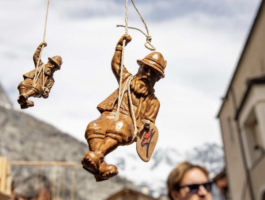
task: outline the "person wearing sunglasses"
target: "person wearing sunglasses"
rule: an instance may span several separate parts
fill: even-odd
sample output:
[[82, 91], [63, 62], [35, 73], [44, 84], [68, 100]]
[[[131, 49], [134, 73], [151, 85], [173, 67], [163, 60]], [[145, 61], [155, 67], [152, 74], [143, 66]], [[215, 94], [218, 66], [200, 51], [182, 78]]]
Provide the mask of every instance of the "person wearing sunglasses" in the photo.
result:
[[188, 162], [183, 162], [178, 165], [178, 167], [173, 170], [170, 174], [167, 181], [168, 193], [169, 198], [172, 200], [212, 200], [211, 190], [212, 188], [212, 183], [209, 179], [209, 172], [203, 167], [198, 165], [194, 165]]

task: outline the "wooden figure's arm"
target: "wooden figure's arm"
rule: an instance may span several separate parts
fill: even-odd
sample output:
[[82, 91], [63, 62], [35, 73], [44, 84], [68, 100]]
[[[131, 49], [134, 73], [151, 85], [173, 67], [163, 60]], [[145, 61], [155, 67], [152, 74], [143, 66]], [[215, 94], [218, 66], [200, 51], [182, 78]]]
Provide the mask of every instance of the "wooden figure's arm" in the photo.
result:
[[[122, 51], [123, 39], [127, 40], [126, 41], [126, 45], [132, 40], [131, 36], [127, 35], [123, 35], [118, 42], [116, 46], [115, 52], [113, 57], [111, 65], [112, 65], [112, 70], [119, 84], [120, 78], [120, 71], [122, 55]], [[124, 65], [123, 67], [123, 74], [122, 81], [124, 81], [127, 77], [131, 75], [125, 67]]]
[[[160, 103], [156, 97], [154, 97], [150, 102], [150, 104], [149, 104], [147, 112], [144, 114], [144, 118], [142, 119], [147, 120], [148, 120], [153, 123], [155, 123], [156, 118], [158, 114], [160, 106]], [[147, 125], [148, 127], [148, 122]]]
[[[33, 58], [34, 64], [36, 69], [38, 61], [38, 60], [40, 56], [40, 53], [43, 45], [45, 48], [47, 45], [47, 43], [46, 42], [42, 42], [38, 47], [35, 52], [33, 56]], [[39, 66], [41, 66], [43, 63], [40, 58]]]

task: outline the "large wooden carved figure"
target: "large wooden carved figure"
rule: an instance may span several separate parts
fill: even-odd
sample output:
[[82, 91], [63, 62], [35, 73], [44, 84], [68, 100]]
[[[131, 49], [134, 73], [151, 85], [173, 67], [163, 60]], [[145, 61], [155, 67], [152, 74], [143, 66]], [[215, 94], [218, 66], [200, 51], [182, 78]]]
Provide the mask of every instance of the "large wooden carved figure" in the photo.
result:
[[[142, 158], [139, 152], [138, 153], [141, 158], [145, 161], [149, 160], [148, 150], [146, 144], [151, 143], [150, 139], [157, 130], [154, 124], [159, 110], [160, 104], [154, 93], [155, 92], [154, 87], [159, 80], [164, 77], [164, 71], [167, 63], [160, 52], [154, 52], [147, 55], [143, 60], [137, 60], [139, 67], [138, 73], [134, 76], [122, 65], [121, 102], [119, 106], [118, 101], [119, 94], [118, 89], [112, 93], [109, 97], [99, 104], [97, 108], [101, 114], [99, 118], [89, 123], [86, 130], [85, 134], [89, 147], [90, 151], [86, 153], [82, 161], [82, 164], [86, 170], [93, 174], [97, 181], [106, 180], [118, 174], [118, 170], [115, 165], [107, 164], [104, 160], [105, 156], [114, 150], [119, 146], [127, 145], [131, 144], [137, 140], [137, 148], [145, 148], [146, 153], [144, 153], [146, 160]], [[116, 46], [115, 52], [111, 64], [112, 70], [118, 82], [120, 81], [120, 77], [123, 41], [126, 40], [126, 45], [131, 41], [131, 37], [125, 34], [121, 37]], [[119, 112], [119, 118], [115, 119], [117, 112]]]
[[55, 71], [60, 70], [62, 63], [62, 58], [59, 56], [49, 57], [48, 60], [47, 64], [43, 63], [40, 58], [40, 54], [43, 47], [47, 45], [47, 43], [43, 41], [38, 47], [35, 53], [34, 52], [33, 60], [35, 65], [35, 69], [23, 75], [24, 81], [21, 82], [18, 86], [19, 94], [18, 103], [20, 104], [21, 108], [22, 109], [26, 109], [26, 108], [34, 106], [34, 102], [27, 99], [30, 97], [39, 97], [48, 98], [49, 94], [54, 83], [54, 80], [53, 75]]

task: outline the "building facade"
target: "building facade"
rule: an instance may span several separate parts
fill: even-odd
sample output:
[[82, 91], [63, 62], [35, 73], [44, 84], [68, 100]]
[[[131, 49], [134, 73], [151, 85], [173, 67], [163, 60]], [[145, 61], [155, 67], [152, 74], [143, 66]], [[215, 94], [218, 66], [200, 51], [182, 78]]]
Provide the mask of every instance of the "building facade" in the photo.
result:
[[233, 200], [265, 200], [265, 2], [262, 1], [258, 12], [247, 40], [236, 69], [234, 73], [221, 107], [218, 116], [220, 123], [225, 153], [227, 174], [229, 189], [229, 197]]

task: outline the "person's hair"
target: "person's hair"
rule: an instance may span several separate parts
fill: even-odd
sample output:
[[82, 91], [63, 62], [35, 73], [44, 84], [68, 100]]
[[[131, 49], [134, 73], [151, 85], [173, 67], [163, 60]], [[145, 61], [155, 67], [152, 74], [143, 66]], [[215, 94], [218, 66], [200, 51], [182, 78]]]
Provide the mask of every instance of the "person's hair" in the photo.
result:
[[37, 174], [36, 175], [32, 175], [28, 177], [25, 179], [19, 181], [15, 184], [15, 188], [17, 191], [17, 195], [28, 199], [34, 198], [38, 196], [41, 189], [45, 189], [50, 192], [51, 192], [51, 184], [49, 180], [46, 176]]
[[198, 165], [194, 165], [188, 162], [181, 162], [176, 168], [172, 170], [168, 177], [167, 182], [168, 193], [168, 197], [172, 200], [171, 193], [175, 188], [179, 187], [182, 180], [186, 172], [190, 170], [195, 168], [199, 169], [208, 177], [209, 177], [209, 173], [207, 169], [205, 167]]

